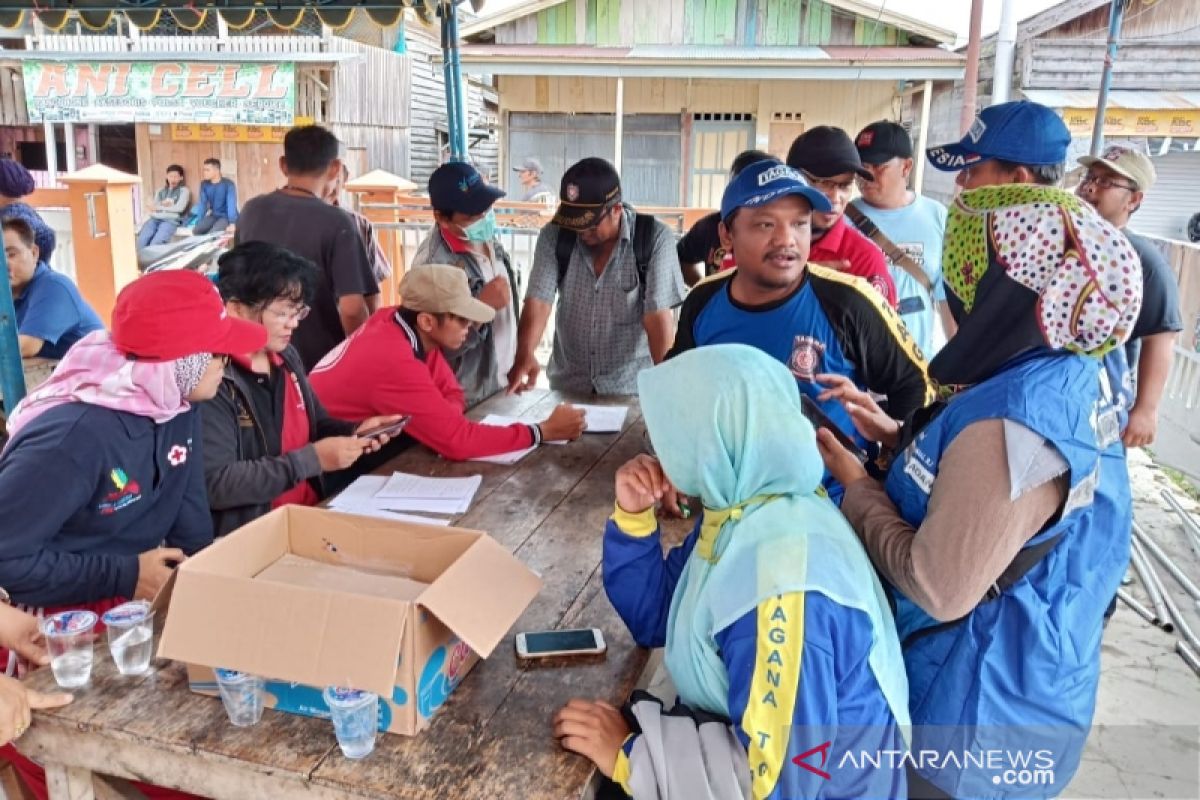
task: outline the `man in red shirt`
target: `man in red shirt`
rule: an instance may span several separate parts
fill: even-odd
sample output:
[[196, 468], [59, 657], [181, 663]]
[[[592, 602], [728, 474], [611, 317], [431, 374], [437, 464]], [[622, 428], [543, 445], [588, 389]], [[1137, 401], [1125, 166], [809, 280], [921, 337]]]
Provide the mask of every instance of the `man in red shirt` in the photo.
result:
[[893, 309], [897, 303], [897, 293], [883, 253], [877, 246], [845, 220], [844, 211], [853, 194], [855, 180], [874, 181], [873, 174], [862, 165], [856, 146], [844, 130], [829, 126], [817, 126], [796, 137], [788, 152], [786, 163], [801, 172], [810, 184], [829, 199], [832, 209], [830, 213], [813, 213], [812, 218], [812, 239], [809, 261], [863, 278], [885, 297]]
[[[566, 441], [578, 438], [584, 429], [584, 412], [565, 404], [559, 405], [545, 421], [536, 424], [486, 425], [466, 419], [464, 393], [443, 353], [461, 348], [472, 324], [486, 324], [494, 319], [495, 309], [472, 297], [465, 271], [448, 265], [426, 265], [408, 270], [401, 284], [402, 306], [378, 310], [364, 326], [326, 355], [309, 376], [315, 392], [332, 415], [354, 419], [361, 412], [364, 418], [380, 413], [412, 415], [405, 433], [450, 460], [463, 460], [521, 450], [545, 441]], [[383, 413], [366, 409], [390, 409]]]

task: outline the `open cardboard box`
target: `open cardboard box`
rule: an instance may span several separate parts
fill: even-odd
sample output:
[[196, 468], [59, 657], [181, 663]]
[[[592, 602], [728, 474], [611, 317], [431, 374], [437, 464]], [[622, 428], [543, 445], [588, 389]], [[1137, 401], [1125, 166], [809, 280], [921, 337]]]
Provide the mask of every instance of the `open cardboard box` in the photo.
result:
[[265, 677], [268, 708], [313, 716], [329, 715], [320, 693], [326, 685], [347, 685], [376, 692], [381, 698], [380, 730], [412, 735], [428, 726], [431, 717], [479, 658], [488, 656], [539, 591], [541, 579], [485, 533], [463, 529], [416, 525], [293, 505], [281, 507], [231, 533], [180, 565], [176, 574], [157, 656], [187, 663], [190, 687], [201, 694], [217, 695], [213, 667], [234, 669]]

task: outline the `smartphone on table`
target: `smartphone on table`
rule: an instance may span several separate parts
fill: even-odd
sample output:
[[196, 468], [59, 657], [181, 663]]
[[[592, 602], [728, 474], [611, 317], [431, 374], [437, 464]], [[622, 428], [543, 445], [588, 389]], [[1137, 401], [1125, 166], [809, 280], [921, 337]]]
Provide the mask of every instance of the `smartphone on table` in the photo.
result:
[[815, 428], [824, 428], [832, 432], [836, 439], [862, 463], [866, 463], [868, 459], [867, 453], [833, 421], [825, 414], [818, 404], [807, 395], [801, 393], [801, 406], [802, 414], [812, 423]]
[[411, 416], [405, 415], [395, 422], [390, 424], [382, 425], [362, 431], [357, 432], [355, 435], [359, 438], [378, 438], [384, 435], [393, 437], [403, 431], [403, 430], [411, 420]]
[[553, 630], [517, 633], [515, 639], [517, 657], [523, 660], [532, 660], [544, 658], [558, 658], [576, 656], [594, 656], [604, 654], [607, 648], [602, 632], [595, 628]]

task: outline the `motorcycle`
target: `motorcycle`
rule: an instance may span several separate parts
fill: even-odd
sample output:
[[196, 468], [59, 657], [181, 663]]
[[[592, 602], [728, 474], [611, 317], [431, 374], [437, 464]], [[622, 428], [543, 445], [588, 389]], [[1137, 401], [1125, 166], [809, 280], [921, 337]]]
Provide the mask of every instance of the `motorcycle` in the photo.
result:
[[233, 233], [222, 231], [197, 236], [193, 236], [174, 242], [142, 248], [137, 253], [139, 269], [145, 274], [165, 270], [188, 269], [215, 276], [217, 269], [216, 260], [232, 246]]

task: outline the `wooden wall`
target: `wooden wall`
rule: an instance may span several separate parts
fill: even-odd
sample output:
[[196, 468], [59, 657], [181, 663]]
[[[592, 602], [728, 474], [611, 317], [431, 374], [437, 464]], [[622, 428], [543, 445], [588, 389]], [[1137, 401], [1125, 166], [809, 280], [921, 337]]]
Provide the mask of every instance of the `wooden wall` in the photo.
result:
[[[1018, 58], [1021, 88], [1074, 89], [1098, 89], [1106, 48], [1104, 39], [1067, 39], [1038, 38], [1021, 46]], [[1122, 42], [1112, 73], [1112, 89], [1171, 91], [1200, 89], [1200, 60], [1196, 57], [1200, 44], [1156, 40]]]
[[278, 188], [284, 181], [277, 162], [283, 153], [282, 143], [214, 142], [177, 142], [170, 139], [170, 126], [138, 123], [135, 128], [139, 173], [142, 183], [142, 198], [150, 198], [164, 184], [166, 167], [172, 163], [184, 166], [187, 186], [191, 191], [194, 205], [199, 195], [202, 162], [207, 158], [215, 157], [221, 161], [223, 174], [233, 180], [237, 186], [239, 207], [252, 197]]
[[[1192, 0], [1133, 0], [1125, 13], [1122, 25], [1122, 50], [1125, 42], [1151, 36], [1166, 40], [1181, 39], [1194, 41], [1198, 38], [1196, 29], [1200, 24], [1200, 3]], [[1101, 6], [1061, 25], [1044, 35], [1048, 38], [1106, 39], [1109, 20], [1109, 3]]]
[[21, 65], [5, 64], [0, 66], [0, 125], [28, 125], [29, 123]]
[[589, 44], [603, 46], [628, 46], [638, 44], [791, 45], [810, 44], [908, 44], [907, 34], [895, 28], [836, 10], [820, 0], [571, 0], [498, 27], [495, 33], [498, 44]]
[[[885, 81], [767, 81], [644, 79], [625, 79], [624, 90], [625, 114], [677, 113], [751, 113], [756, 115], [761, 133], [775, 112], [799, 114], [807, 126], [828, 124], [840, 126], [853, 133], [872, 121], [896, 117], [893, 84]], [[615, 106], [616, 79], [605, 78], [503, 76], [500, 81], [502, 111], [581, 113], [612, 113]]]

